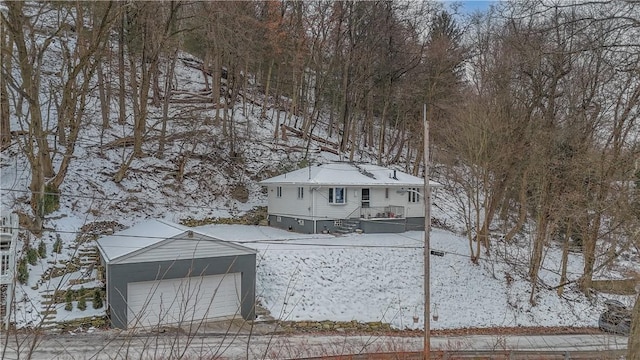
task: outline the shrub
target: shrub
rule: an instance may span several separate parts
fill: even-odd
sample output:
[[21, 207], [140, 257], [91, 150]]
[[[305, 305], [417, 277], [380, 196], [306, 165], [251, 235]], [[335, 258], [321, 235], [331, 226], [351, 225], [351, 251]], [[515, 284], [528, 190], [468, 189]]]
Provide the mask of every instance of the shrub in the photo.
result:
[[47, 184], [45, 187], [45, 193], [43, 201], [43, 206], [42, 210], [44, 215], [49, 214], [59, 209], [60, 201], [60, 197], [58, 189], [51, 185]]
[[60, 254], [62, 251], [62, 241], [59, 235], [58, 235], [55, 242], [54, 243], [53, 248], [53, 252]]
[[82, 311], [86, 310], [86, 300], [84, 296], [82, 296], [78, 299], [77, 308]]
[[100, 289], [96, 289], [94, 290], [93, 303], [93, 307], [94, 309], [98, 309], [102, 307], [103, 306], [102, 293]]
[[36, 249], [29, 247], [27, 250], [26, 254], [27, 262], [32, 265], [36, 265], [38, 260], [38, 252]]
[[39, 257], [43, 259], [46, 258], [46, 243], [45, 245], [44, 241], [40, 241], [39, 245], [38, 246], [38, 253]]
[[17, 279], [21, 284], [25, 284], [28, 282], [29, 274], [27, 266], [27, 261], [23, 258], [19, 260], [17, 270], [18, 274], [17, 275]]
[[73, 291], [71, 290], [67, 290], [65, 293], [65, 300], [66, 304], [65, 306], [65, 310], [70, 311], [73, 309], [73, 303], [72, 305], [73, 297]]

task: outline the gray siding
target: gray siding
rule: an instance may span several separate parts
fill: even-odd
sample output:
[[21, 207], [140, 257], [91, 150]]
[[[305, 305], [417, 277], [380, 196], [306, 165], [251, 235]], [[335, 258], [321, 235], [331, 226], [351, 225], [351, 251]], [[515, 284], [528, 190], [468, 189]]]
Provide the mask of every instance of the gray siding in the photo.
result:
[[317, 232], [320, 233], [327, 232], [333, 233], [340, 229], [334, 226], [335, 223], [334, 220], [319, 220], [317, 223]]
[[364, 233], [398, 233], [408, 231], [419, 231], [424, 230], [424, 218], [408, 218], [404, 219], [385, 219], [380, 221], [370, 220], [361, 220], [360, 226]]
[[125, 329], [127, 325], [127, 283], [132, 282], [149, 281], [163, 279], [173, 279], [186, 277], [191, 275], [196, 276], [214, 275], [238, 272], [242, 273], [241, 286], [241, 314], [244, 319], [254, 320], [255, 316], [255, 278], [256, 258], [254, 253], [250, 255], [229, 256], [201, 259], [189, 259], [174, 261], [159, 261], [139, 263], [115, 264], [107, 264], [107, 299], [109, 306], [111, 323], [113, 327]]
[[425, 220], [424, 217], [409, 217], [411, 218], [407, 218], [406, 231], [423, 231], [424, 229]]
[[[358, 219], [360, 222], [360, 228], [366, 233], [398, 233], [408, 231], [419, 231], [424, 230], [424, 217], [412, 217], [404, 219], [390, 219], [374, 220]], [[314, 221], [305, 219], [303, 226], [299, 223], [297, 218], [293, 218], [284, 216], [280, 216], [281, 220], [279, 223], [276, 215], [269, 215], [269, 225], [281, 229], [294, 231], [300, 233], [310, 234], [314, 233]], [[316, 220], [316, 225], [315, 232], [320, 233], [326, 232], [333, 233], [338, 232], [341, 228], [335, 226], [334, 220]]]
[[405, 219], [386, 219], [378, 221], [372, 220], [366, 220], [362, 219], [360, 223], [361, 228], [364, 233], [398, 233], [406, 231], [406, 223]]
[[[300, 233], [310, 234], [314, 233], [314, 220], [302, 219], [295, 218], [284, 216], [273, 215], [269, 215], [268, 220], [270, 226], [286, 230], [294, 231]], [[278, 216], [281, 219], [278, 223]], [[302, 225], [300, 222], [301, 219]], [[317, 230], [320, 231], [320, 229]]]

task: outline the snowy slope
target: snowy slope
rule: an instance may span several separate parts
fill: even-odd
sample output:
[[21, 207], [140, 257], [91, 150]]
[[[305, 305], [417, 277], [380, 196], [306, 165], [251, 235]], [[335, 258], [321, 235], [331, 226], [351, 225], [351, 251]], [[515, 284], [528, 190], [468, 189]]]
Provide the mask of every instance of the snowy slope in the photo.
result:
[[[153, 157], [159, 144], [150, 140], [143, 148], [149, 156], [134, 160], [126, 178], [117, 185], [112, 178], [131, 148], [103, 146], [132, 134], [133, 118], [128, 116], [126, 125], [117, 125], [117, 98], [112, 99], [110, 115], [113, 126], [102, 131], [98, 95], [91, 94], [87, 116], [67, 178], [61, 188], [61, 209], [47, 216], [46, 229], [41, 239], [26, 234], [21, 238], [20, 249], [28, 240], [34, 247], [41, 240], [46, 243], [48, 256], [29, 266], [30, 280], [17, 288], [15, 321], [18, 327], [39, 325], [45, 318], [41, 311], [47, 307], [46, 298], [54, 291], [102, 285], [94, 268], [84, 266], [47, 280], [42, 275], [54, 267], [68, 268], [69, 262], [94, 248], [95, 237], [86, 237], [87, 233], [109, 233], [148, 218], [164, 219], [175, 222], [188, 218], [198, 219], [235, 216], [255, 207], [267, 205], [259, 181], [287, 170], [297, 169], [304, 156], [305, 141], [289, 134], [286, 140], [273, 138], [278, 115], [275, 109], [269, 109], [267, 119], [260, 119], [260, 107], [235, 103], [233, 114], [237, 128], [236, 151], [240, 156], [233, 158], [220, 126], [210, 125], [216, 112], [205, 104], [171, 104], [168, 134], [183, 134], [168, 141], [164, 159]], [[300, 235], [264, 227], [228, 226], [203, 227], [222, 238], [245, 243], [259, 250], [258, 299], [275, 317], [285, 320], [337, 320], [386, 321], [398, 328], [422, 327], [422, 320], [414, 322], [413, 317], [422, 313], [422, 232], [377, 235], [369, 234], [335, 237], [331, 235]], [[439, 313], [439, 320], [431, 324], [435, 328], [544, 325], [593, 326], [602, 305], [602, 296], [589, 300], [572, 288], [560, 299], [553, 290], [541, 289], [534, 308], [528, 304], [529, 284], [520, 273], [495, 254], [477, 266], [469, 261], [466, 239], [450, 232], [434, 229], [431, 247], [447, 252], [444, 257], [432, 257], [432, 311]], [[28, 184], [30, 179], [29, 165], [15, 143], [0, 154], [0, 200], [3, 210], [30, 212]], [[50, 102], [48, 84], [57, 84], [56, 74], [61, 49], [53, 45], [44, 58], [42, 101], [50, 119], [55, 120], [55, 107]], [[175, 89], [183, 95], [194, 94], [205, 88], [203, 74], [177, 61]], [[435, 193], [434, 216], [453, 229], [462, 229], [454, 204], [444, 189]], [[542, 278], [552, 286], [558, 283], [559, 251], [552, 249], [547, 252]], [[74, 311], [65, 311], [59, 304], [52, 319], [58, 321], [105, 314], [104, 308], [78, 311], [74, 303]], [[316, 144], [312, 144], [308, 163], [324, 163], [345, 158], [319, 150]], [[149, 137], [158, 136], [162, 109], [150, 106]], [[529, 249], [514, 247], [495, 247], [515, 260]], [[183, 178], [176, 177], [178, 163], [186, 151], [191, 153], [185, 164]], [[246, 188], [248, 200], [233, 198], [231, 189], [238, 186]], [[578, 273], [582, 262], [580, 255], [572, 254], [570, 272]], [[356, 161], [374, 161], [374, 157], [363, 151], [356, 153]], [[61, 255], [53, 253], [53, 244], [58, 237], [64, 244]], [[333, 141], [326, 130], [319, 126], [314, 134]], [[20, 128], [16, 118], [12, 118], [12, 128]], [[86, 229], [82, 227], [97, 222], [102, 225]], [[54, 162], [57, 168], [61, 159], [59, 155]], [[631, 299], [619, 297], [628, 304]]]

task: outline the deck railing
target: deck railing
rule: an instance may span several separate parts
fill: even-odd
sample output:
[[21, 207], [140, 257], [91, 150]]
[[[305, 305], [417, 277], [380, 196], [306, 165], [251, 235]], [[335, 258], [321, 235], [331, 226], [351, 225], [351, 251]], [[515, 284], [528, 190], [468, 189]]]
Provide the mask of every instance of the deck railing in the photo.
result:
[[404, 207], [400, 206], [388, 205], [390, 206], [372, 207], [360, 207], [360, 218], [365, 219], [381, 219], [400, 218], [404, 218]]

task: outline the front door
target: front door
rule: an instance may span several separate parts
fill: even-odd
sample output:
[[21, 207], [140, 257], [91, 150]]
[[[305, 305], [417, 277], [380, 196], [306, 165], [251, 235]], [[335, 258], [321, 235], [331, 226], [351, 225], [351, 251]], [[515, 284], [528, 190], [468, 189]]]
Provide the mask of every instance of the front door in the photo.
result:
[[361, 191], [361, 207], [364, 208], [369, 208], [370, 206], [370, 189], [366, 188], [368, 189], [363, 188]]

